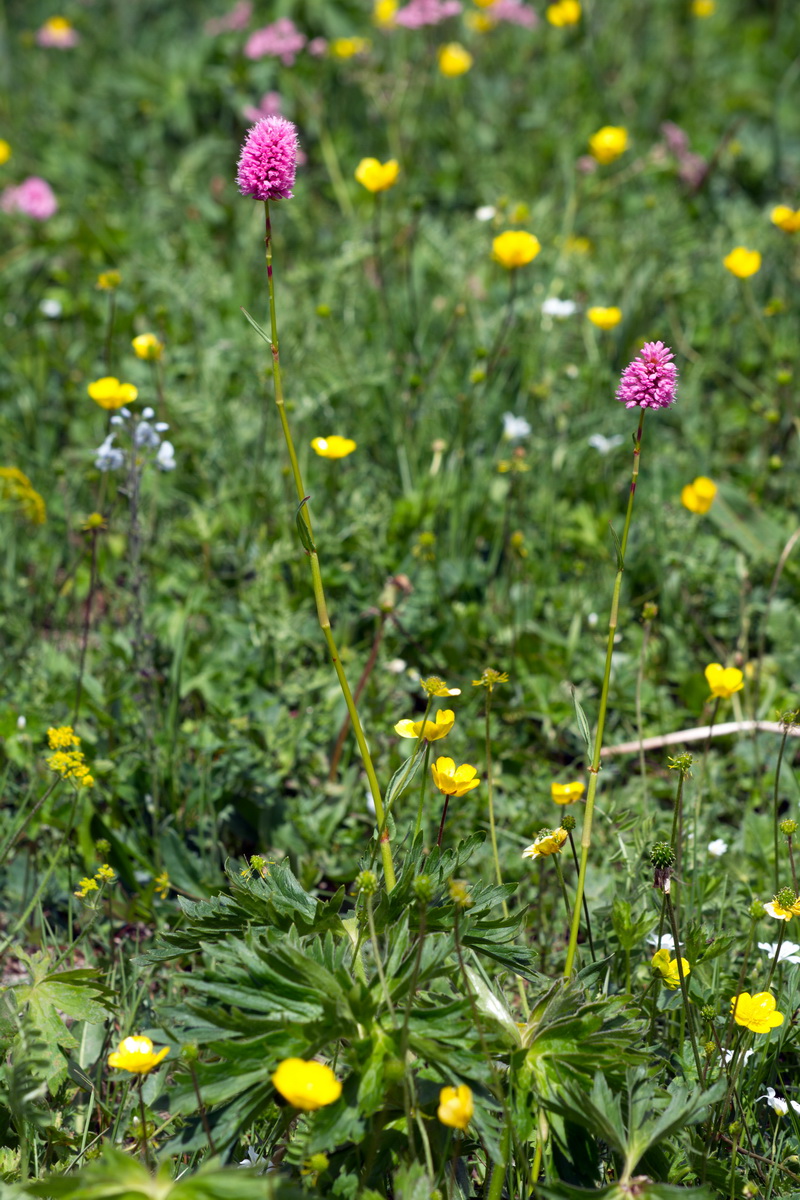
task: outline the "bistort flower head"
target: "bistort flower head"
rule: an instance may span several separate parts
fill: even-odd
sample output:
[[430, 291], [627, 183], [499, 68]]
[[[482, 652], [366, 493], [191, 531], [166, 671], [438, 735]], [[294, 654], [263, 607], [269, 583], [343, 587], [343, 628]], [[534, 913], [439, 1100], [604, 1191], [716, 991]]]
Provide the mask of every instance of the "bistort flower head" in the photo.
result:
[[707, 666], [704, 673], [710, 689], [712, 697], [724, 699], [728, 699], [736, 692], [743, 689], [743, 672], [737, 668], [724, 668], [718, 663], [712, 663]]
[[241, 194], [263, 201], [291, 198], [295, 178], [298, 148], [298, 140], [295, 124], [279, 115], [262, 119], [250, 128], [243, 144], [237, 168], [237, 182]]
[[709, 511], [712, 505], [718, 489], [712, 480], [707, 477], [701, 476], [695, 478], [692, 484], [686, 485], [681, 492], [681, 503], [692, 513], [703, 515]]
[[455, 721], [455, 713], [451, 710], [447, 709], [436, 712], [434, 721], [427, 720], [415, 722], [409, 719], [400, 720], [395, 726], [395, 731], [400, 737], [418, 739], [421, 735], [428, 742], [438, 740], [446, 736], [453, 728]]
[[638, 407], [658, 409], [668, 407], [675, 402], [678, 373], [672, 360], [674, 356], [671, 350], [660, 341], [645, 344], [639, 354], [624, 370], [615, 397], [628, 408]]
[[336, 435], [331, 435], [327, 437], [316, 437], [310, 443], [312, 447], [319, 456], [331, 459], [338, 459], [347, 456], [357, 448], [357, 444], [354, 440]]
[[562, 827], [548, 832], [546, 831], [540, 834], [531, 845], [522, 852], [523, 857], [537, 858], [550, 856], [560, 852], [568, 837], [568, 831]]
[[342, 1085], [330, 1067], [314, 1060], [307, 1061], [297, 1058], [287, 1058], [280, 1063], [271, 1078], [276, 1090], [293, 1106], [305, 1111], [312, 1111], [335, 1102], [341, 1094]]
[[735, 1023], [757, 1033], [767, 1033], [773, 1028], [780, 1026], [784, 1021], [784, 1015], [777, 1010], [775, 997], [769, 992], [764, 992], [751, 995], [747, 991], [731, 998], [731, 1009]]
[[375, 193], [390, 189], [395, 183], [399, 173], [399, 165], [396, 159], [387, 160], [384, 164], [374, 157], [361, 159], [354, 174], [357, 181], [370, 192]]
[[554, 781], [551, 785], [551, 797], [554, 802], [560, 805], [566, 805], [581, 799], [585, 791], [585, 786], [580, 780], [565, 784], [561, 784]]
[[457, 1087], [445, 1087], [441, 1089], [437, 1117], [442, 1124], [460, 1130], [466, 1130], [473, 1115], [474, 1110], [473, 1095], [469, 1086], [463, 1084]]
[[169, 1053], [169, 1046], [155, 1053], [152, 1041], [146, 1036], [129, 1036], [122, 1041], [116, 1051], [111, 1053], [108, 1058], [108, 1065], [113, 1068], [125, 1070], [138, 1075], [147, 1074], [157, 1066]]
[[463, 764], [457, 767], [453, 759], [442, 755], [431, 765], [431, 769], [434, 786], [445, 795], [463, 796], [466, 792], [479, 786], [480, 780], [476, 778], [477, 772], [476, 768], [468, 764]]

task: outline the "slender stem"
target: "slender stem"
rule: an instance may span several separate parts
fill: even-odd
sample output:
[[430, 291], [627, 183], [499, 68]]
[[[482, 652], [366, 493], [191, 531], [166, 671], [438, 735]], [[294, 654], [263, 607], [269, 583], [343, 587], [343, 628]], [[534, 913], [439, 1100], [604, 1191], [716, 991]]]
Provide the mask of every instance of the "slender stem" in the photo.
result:
[[92, 607], [97, 581], [97, 558], [98, 530], [94, 528], [91, 532], [91, 558], [89, 591], [86, 601], [82, 634], [79, 664], [76, 687], [76, 693], [72, 721], [73, 726], [77, 724], [82, 696], [85, 666], [91, 622]]
[[487, 1196], [487, 1200], [501, 1200], [504, 1185], [506, 1177], [510, 1151], [510, 1129], [506, 1124], [501, 1135], [500, 1148], [503, 1161], [496, 1161], [492, 1166]]
[[387, 891], [392, 891], [396, 883], [389, 832], [386, 826], [383, 802], [380, 787], [357, 710], [340, 658], [330, 623], [316, 548], [314, 544], [310, 519], [305, 503], [306, 495], [298, 461], [285, 409], [281, 375], [272, 261], [272, 239], [268, 200], [265, 203], [265, 244], [270, 313], [272, 362], [275, 399], [286, 444], [298, 500], [302, 506], [298, 518], [304, 522], [310, 548], [307, 552], [309, 559], [318, 618], [345, 701], [367, 776], [375, 808], [380, 846]]
[[634, 458], [628, 503], [613, 593], [604, 673], [599, 708], [594, 749], [591, 765], [581, 842], [581, 855], [570, 937], [563, 976], [569, 977], [572, 973], [577, 946], [581, 911], [584, 897], [586, 872], [590, 847], [595, 796], [599, 777], [601, 752], [607, 709], [614, 644], [617, 627], [619, 602], [626, 549], [630, 530], [634, 499], [638, 477], [645, 410], [641, 407], [638, 427], [634, 440]]
[[449, 804], [450, 796], [446, 794], [437, 838], [437, 847], [441, 847], [442, 838]]
[[[775, 875], [775, 893], [780, 889], [779, 846], [779, 786], [783, 757], [790, 726], [786, 725], [780, 745], [776, 768], [773, 799], [773, 820]], [[795, 890], [797, 890], [797, 885], [795, 881]]]
[[61, 777], [56, 777], [28, 814], [17, 827], [8, 834], [4, 843], [0, 848], [0, 865], [3, 864], [8, 854], [13, 848], [45, 803], [55, 788], [61, 781]]
[[635, 701], [637, 734], [639, 741], [639, 758], [643, 800], [646, 804], [648, 799], [647, 786], [647, 775], [645, 755], [643, 744], [642, 694], [647, 652], [653, 622], [649, 619], [644, 621], [642, 643], [637, 674]]
[[422, 776], [418, 808], [412, 841], [412, 846], [420, 832], [422, 826], [424, 803], [428, 774], [430, 751], [430, 743], [426, 743], [425, 755], [423, 765]]
[[[665, 891], [664, 895], [674, 941], [676, 958], [684, 1011], [686, 1015], [692, 1047], [698, 1075], [698, 1082], [702, 1084], [704, 1078], [702, 1065], [699, 1053], [694, 1025], [693, 1015], [690, 1005], [687, 986], [683, 968], [683, 960], [681, 956], [677, 923], [669, 892]], [[682, 1054], [683, 1048], [682, 1044], [680, 1048]]]
[[[485, 701], [485, 731], [486, 775], [490, 828], [490, 832], [497, 883], [502, 887], [503, 881], [499, 858], [493, 800], [493, 776], [490, 731], [491, 689], [487, 687]], [[509, 915], [508, 905], [503, 898], [502, 905], [505, 918]]]
[[208, 1120], [206, 1108], [204, 1104], [198, 1082], [194, 1063], [190, 1061], [188, 1065], [191, 1076], [194, 1089], [203, 1126], [208, 1142], [212, 1154], [216, 1155], [216, 1150]]
[[143, 1097], [143, 1088], [144, 1076], [140, 1074], [138, 1082], [139, 1104], [140, 1110], [141, 1132], [143, 1156], [145, 1164], [149, 1169], [150, 1166], [150, 1158], [147, 1131], [146, 1112]]
[[793, 850], [792, 834], [787, 836], [787, 844], [794, 889], [796, 896], [798, 893], [798, 880]]
[[556, 871], [565, 908], [568, 924], [571, 920], [572, 914], [560, 861], [559, 852], [553, 855]]
[[[583, 909], [586, 925], [586, 929], [592, 963], [596, 962], [596, 956], [592, 932], [590, 916], [587, 899], [584, 893], [583, 900]], [[571, 829], [568, 833], [571, 850], [576, 873], [579, 871], [579, 863], [576, 849]]]
[[372, 898], [368, 893], [365, 897], [369, 929], [375, 963], [384, 998], [395, 1025], [397, 1024], [396, 1014], [389, 990], [383, 966], [380, 947], [375, 926], [372, 902]]
[[780, 953], [786, 926], [786, 921], [781, 921], [778, 933], [778, 939], [769, 974], [765, 986], [764, 991], [769, 991], [774, 974], [779, 961]]

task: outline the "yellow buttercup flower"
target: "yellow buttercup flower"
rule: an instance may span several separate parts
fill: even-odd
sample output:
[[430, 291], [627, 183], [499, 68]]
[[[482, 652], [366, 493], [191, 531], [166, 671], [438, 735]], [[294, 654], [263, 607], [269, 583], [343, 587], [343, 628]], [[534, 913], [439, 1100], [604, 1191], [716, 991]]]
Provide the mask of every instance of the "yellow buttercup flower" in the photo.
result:
[[397, 161], [392, 159], [384, 163], [375, 158], [363, 158], [354, 172], [356, 180], [370, 192], [375, 193], [390, 189], [395, 183], [399, 173], [399, 165]]
[[103, 409], [112, 410], [120, 408], [135, 401], [138, 395], [138, 390], [134, 385], [127, 383], [122, 383], [115, 377], [103, 377], [88, 385], [87, 391], [90, 397]]
[[343, 458], [353, 452], [358, 445], [354, 440], [336, 435], [332, 435], [326, 438], [322, 437], [315, 437], [310, 443], [312, 447], [319, 456], [331, 459]]
[[784, 205], [780, 205], [773, 208], [770, 215], [771, 222], [787, 233], [795, 233], [800, 231], [800, 209], [794, 210]]
[[132, 346], [138, 358], [145, 360], [159, 360], [162, 356], [164, 344], [153, 332], [147, 332], [139, 335], [132, 340]]
[[618, 325], [622, 319], [622, 311], [617, 307], [613, 306], [609, 307], [593, 306], [588, 309], [586, 315], [590, 322], [600, 329], [608, 331], [612, 329]]
[[692, 484], [686, 485], [681, 492], [681, 502], [690, 512], [702, 515], [707, 513], [712, 505], [718, 489], [711, 479], [707, 477], [701, 476], [695, 478]]
[[450, 709], [437, 711], [434, 721], [422, 721], [414, 722], [409, 719], [400, 720], [394, 727], [396, 733], [401, 737], [417, 739], [421, 736], [429, 742], [444, 738], [452, 729], [455, 722], [455, 713]]
[[125, 1070], [137, 1075], [149, 1074], [169, 1053], [169, 1046], [155, 1053], [152, 1041], [146, 1036], [129, 1036], [122, 1041], [116, 1051], [111, 1053], [108, 1058], [108, 1065], [113, 1068]]
[[767, 1033], [773, 1028], [780, 1026], [784, 1020], [784, 1015], [777, 1010], [775, 997], [769, 992], [763, 992], [752, 995], [745, 992], [731, 998], [731, 1008], [736, 1024], [744, 1027], [755, 1033]]
[[399, 6], [397, 0], [375, 0], [373, 11], [373, 23], [380, 28], [388, 29], [394, 26], [394, 20], [395, 14]]
[[548, 833], [540, 834], [531, 845], [522, 852], [522, 856], [532, 858], [547, 857], [560, 852], [568, 837], [568, 832], [561, 827]]
[[445, 681], [438, 677], [433, 676], [421, 681], [421, 685], [423, 689], [428, 695], [441, 698], [446, 697], [456, 696], [461, 694], [461, 689], [455, 688], [449, 688]]
[[506, 230], [492, 240], [492, 257], [508, 270], [516, 269], [533, 261], [540, 251], [541, 247], [539, 240], [533, 235], [524, 231]]
[[469, 71], [473, 64], [473, 57], [459, 42], [452, 42], [441, 46], [438, 52], [438, 59], [440, 72], [447, 77], [457, 77]]
[[739, 278], [747, 278], [758, 272], [761, 266], [762, 260], [761, 254], [757, 251], [748, 249], [742, 246], [737, 246], [727, 255], [723, 259], [723, 265], [734, 275]]
[[10, 158], [12, 153], [10, 145], [5, 139], [0, 139], [0, 165], [6, 163]]
[[476, 778], [477, 772], [476, 768], [468, 764], [464, 764], [457, 767], [453, 759], [442, 755], [431, 765], [431, 769], [434, 786], [445, 795], [462, 796], [479, 785], [480, 780]]
[[467, 1085], [461, 1085], [457, 1087], [445, 1087], [441, 1089], [437, 1114], [439, 1121], [446, 1126], [460, 1130], [466, 1130], [473, 1115], [474, 1111], [473, 1093]]
[[578, 0], [559, 0], [559, 2], [549, 5], [545, 11], [546, 18], [550, 24], [556, 27], [562, 27], [576, 24], [580, 21], [581, 13], [581, 5]]
[[312, 1111], [335, 1102], [341, 1094], [342, 1085], [330, 1067], [313, 1060], [308, 1061], [297, 1058], [287, 1058], [280, 1063], [271, 1078], [276, 1090], [293, 1106], [305, 1111]]
[[120, 285], [122, 278], [121, 273], [117, 270], [110, 270], [100, 274], [97, 279], [96, 286], [99, 290], [113, 291]]
[[[663, 948], [655, 953], [651, 961], [652, 968], [662, 976], [665, 986], [671, 989], [675, 989], [680, 986], [680, 978], [677, 958], [670, 960], [670, 950]], [[690, 974], [690, 964], [685, 958], [681, 957], [681, 962], [684, 978]]]
[[366, 53], [370, 50], [371, 46], [369, 39], [362, 37], [345, 37], [334, 39], [330, 44], [330, 52], [336, 57], [345, 59]]
[[625, 127], [604, 126], [589, 139], [589, 151], [598, 163], [607, 164], [612, 162], [624, 153], [628, 145], [628, 135]]
[[737, 668], [724, 668], [718, 663], [712, 663], [707, 666], [704, 673], [711, 691], [711, 696], [723, 699], [728, 699], [736, 692], [743, 688], [743, 672]]
[[581, 782], [577, 781], [572, 783], [562, 784], [555, 782], [551, 783], [551, 797], [554, 802], [561, 805], [569, 804], [581, 799], [585, 791], [585, 785]]
[[710, 17], [715, 12], [715, 0], [692, 0], [691, 11], [695, 17], [704, 18]]

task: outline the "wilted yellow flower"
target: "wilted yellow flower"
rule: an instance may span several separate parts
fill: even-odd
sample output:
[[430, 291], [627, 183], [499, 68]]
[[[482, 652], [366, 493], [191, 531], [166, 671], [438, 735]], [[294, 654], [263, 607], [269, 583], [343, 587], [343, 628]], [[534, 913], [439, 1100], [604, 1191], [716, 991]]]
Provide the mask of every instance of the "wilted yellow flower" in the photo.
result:
[[773, 208], [770, 215], [771, 222], [787, 233], [794, 233], [800, 231], [800, 209], [794, 210], [785, 205], [780, 205]]
[[393, 158], [382, 164], [377, 158], [363, 158], [354, 172], [356, 180], [370, 192], [375, 193], [391, 188], [396, 182], [399, 172], [399, 164]]
[[762, 261], [761, 254], [757, 251], [748, 249], [742, 246], [737, 246], [727, 255], [723, 259], [723, 265], [734, 275], [739, 278], [747, 278], [757, 273], [761, 266]]
[[603, 330], [611, 330], [619, 324], [622, 318], [622, 311], [617, 307], [613, 306], [609, 307], [593, 306], [588, 309], [586, 314], [591, 323]]
[[471, 681], [473, 686], [483, 686], [491, 693], [497, 684], [508, 682], [509, 676], [507, 672], [500, 672], [492, 668], [486, 668], [482, 673], [480, 679]]
[[715, 0], [692, 0], [691, 11], [694, 16], [701, 18], [706, 18], [712, 16], [715, 10]]
[[476, 768], [468, 764], [464, 764], [457, 767], [453, 759], [442, 755], [431, 765], [431, 769], [434, 786], [445, 795], [462, 796], [479, 785], [480, 780], [476, 778], [477, 772]]
[[764, 992], [751, 995], [745, 992], [731, 998], [731, 1008], [736, 1024], [744, 1027], [755, 1033], [768, 1033], [770, 1029], [780, 1026], [784, 1020], [784, 1015], [776, 1010], [776, 999], [770, 992]]
[[590, 253], [592, 249], [592, 243], [588, 237], [577, 235], [569, 235], [564, 242], [564, 250], [568, 253], [578, 255], [585, 255]]
[[522, 852], [523, 857], [537, 858], [550, 856], [556, 853], [560, 853], [562, 848], [568, 837], [568, 831], [562, 828], [558, 828], [548, 833], [540, 834], [531, 845]]
[[539, 254], [541, 247], [539, 240], [533, 235], [524, 231], [506, 230], [492, 240], [492, 255], [495, 260], [509, 270], [518, 268], [531, 262]]
[[736, 692], [743, 688], [743, 672], [737, 668], [724, 668], [718, 663], [712, 663], [707, 666], [704, 673], [711, 691], [711, 696], [724, 699], [728, 699]]
[[394, 26], [394, 16], [399, 6], [397, 0], [375, 0], [373, 11], [373, 23], [380, 28], [390, 28]]
[[90, 397], [103, 409], [112, 410], [120, 408], [135, 401], [138, 395], [138, 390], [134, 385], [127, 383], [122, 383], [115, 377], [102, 377], [88, 385], [87, 391]]
[[628, 136], [627, 131], [624, 127], [604, 126], [589, 139], [589, 149], [592, 156], [598, 162], [602, 164], [609, 164], [624, 153], [628, 144]]
[[578, 0], [559, 0], [559, 2], [549, 5], [545, 11], [546, 18], [550, 24], [556, 27], [562, 27], [577, 24], [581, 16], [581, 5]]
[[400, 720], [395, 726], [395, 731], [400, 737], [418, 739], [421, 735], [429, 742], [438, 740], [446, 736], [453, 728], [455, 721], [455, 713], [451, 710], [440, 710], [435, 715], [435, 721], [422, 721], [414, 722], [409, 719]]
[[132, 340], [132, 346], [138, 358], [146, 360], [159, 360], [162, 356], [164, 345], [156, 335], [150, 331], [139, 335]]
[[312, 1111], [335, 1102], [341, 1094], [342, 1085], [329, 1066], [312, 1060], [308, 1061], [297, 1058], [288, 1058], [281, 1062], [272, 1076], [272, 1082], [278, 1092], [294, 1107], [307, 1111]]
[[351, 453], [356, 449], [357, 443], [351, 439], [342, 437], [338, 435], [332, 435], [326, 438], [322, 437], [315, 437], [310, 444], [318, 455], [325, 458], [336, 459], [343, 458]]
[[551, 797], [554, 802], [561, 805], [569, 804], [581, 799], [585, 791], [585, 786], [581, 781], [571, 782], [572, 783], [562, 784], [555, 782], [551, 783]]
[[111, 1053], [108, 1058], [108, 1065], [113, 1068], [125, 1070], [138, 1075], [143, 1075], [148, 1073], [156, 1067], [169, 1053], [169, 1046], [155, 1053], [152, 1041], [144, 1036], [129, 1036], [122, 1041], [116, 1051]]
[[367, 53], [371, 47], [371, 42], [368, 38], [354, 36], [334, 39], [330, 44], [329, 48], [331, 53], [336, 57], [344, 59], [350, 58], [362, 54]]
[[456, 696], [461, 694], [461, 689], [455, 688], [449, 688], [445, 681], [438, 677], [433, 676], [421, 681], [421, 685], [423, 689], [428, 695], [441, 698], [446, 697]]
[[439, 1121], [446, 1126], [460, 1130], [466, 1130], [473, 1115], [474, 1111], [473, 1093], [467, 1085], [461, 1085], [457, 1087], [445, 1087], [441, 1089], [437, 1114]]
[[712, 505], [718, 489], [711, 479], [701, 476], [695, 478], [692, 484], [686, 485], [681, 492], [681, 502], [690, 512], [701, 515], [707, 513]]
[[12, 153], [10, 145], [5, 139], [0, 139], [0, 165], [6, 163], [10, 158]]
[[[674, 989], [680, 986], [680, 978], [677, 958], [670, 960], [670, 950], [663, 948], [655, 952], [651, 961], [652, 968], [660, 973], [667, 988]], [[681, 956], [681, 963], [684, 977], [688, 976], [691, 970], [689, 962]]]
[[110, 270], [100, 274], [97, 279], [96, 286], [99, 290], [114, 291], [120, 284], [122, 279], [121, 274], [118, 270]]
[[438, 59], [440, 72], [447, 77], [456, 77], [468, 72], [473, 64], [473, 57], [459, 42], [452, 42], [441, 46], [438, 52]]

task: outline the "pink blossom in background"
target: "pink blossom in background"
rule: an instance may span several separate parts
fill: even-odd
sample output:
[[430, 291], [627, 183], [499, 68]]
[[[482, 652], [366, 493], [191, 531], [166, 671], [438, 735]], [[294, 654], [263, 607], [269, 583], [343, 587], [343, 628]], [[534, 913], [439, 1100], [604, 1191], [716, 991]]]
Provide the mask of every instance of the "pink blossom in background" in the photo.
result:
[[249, 23], [252, 16], [253, 6], [250, 0], [238, 0], [229, 13], [222, 17], [207, 21], [204, 28], [207, 35], [214, 36], [227, 32], [236, 32], [244, 30]]
[[661, 341], [645, 343], [639, 355], [624, 369], [615, 397], [628, 408], [636, 407], [657, 409], [668, 407], [675, 402], [678, 373], [673, 361], [673, 352]]
[[539, 23], [538, 14], [531, 8], [518, 0], [496, 0], [495, 4], [488, 9], [487, 13], [493, 20], [504, 21], [528, 28], [535, 28]]
[[410, 29], [418, 29], [426, 26], [437, 25], [451, 16], [457, 15], [461, 12], [462, 6], [459, 0], [412, 0], [402, 8], [395, 14], [394, 20], [397, 25]]
[[20, 185], [7, 187], [0, 196], [0, 208], [6, 212], [18, 212], [38, 220], [45, 220], [54, 215], [58, 208], [58, 202], [49, 184], [40, 177], [32, 176], [24, 180]]
[[327, 50], [328, 42], [324, 37], [314, 37], [308, 44], [307, 50], [312, 56], [319, 57], [324, 56]]
[[254, 60], [269, 56], [279, 57], [286, 67], [293, 65], [296, 56], [304, 47], [307, 40], [304, 34], [298, 30], [290, 18], [280, 18], [272, 24], [254, 32], [248, 40], [244, 48], [245, 57]]
[[597, 171], [598, 163], [591, 155], [584, 155], [577, 158], [576, 165], [577, 170], [583, 174], [591, 174]]
[[251, 127], [246, 136], [238, 163], [237, 181], [241, 194], [263, 201], [291, 197], [295, 178], [298, 148], [296, 125], [280, 116], [271, 116], [263, 119]]
[[280, 93], [271, 90], [262, 96], [257, 107], [252, 105], [245, 106], [242, 111], [245, 118], [252, 123], [256, 122], [266, 117], [281, 115], [282, 103]]
[[56, 16], [49, 19], [40, 27], [35, 36], [36, 43], [40, 46], [48, 48], [68, 49], [76, 46], [81, 38], [66, 18]]
[[672, 122], [662, 122], [661, 131], [667, 148], [673, 155], [677, 163], [679, 179], [694, 191], [701, 187], [710, 169], [710, 165], [703, 156], [690, 151], [690, 140], [685, 131]]
[[680, 156], [688, 151], [690, 143], [689, 137], [683, 129], [670, 121], [666, 121], [661, 124], [660, 129], [668, 149], [676, 156]]

